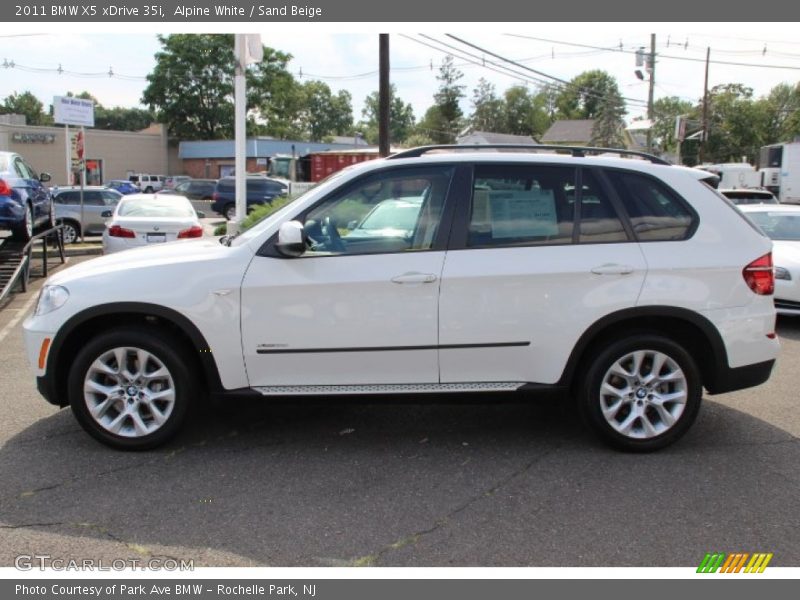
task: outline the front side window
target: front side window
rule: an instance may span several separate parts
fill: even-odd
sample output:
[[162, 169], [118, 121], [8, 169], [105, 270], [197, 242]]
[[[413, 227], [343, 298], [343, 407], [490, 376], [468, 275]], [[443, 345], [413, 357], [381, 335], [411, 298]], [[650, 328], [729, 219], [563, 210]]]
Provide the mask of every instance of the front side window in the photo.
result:
[[663, 184], [654, 179], [637, 173], [609, 170], [607, 174], [615, 187], [630, 220], [631, 225], [639, 241], [668, 241], [685, 239], [691, 230], [693, 222], [692, 213], [676, 195]]
[[575, 185], [576, 173], [574, 168], [537, 165], [478, 165], [475, 170], [470, 223], [467, 245], [471, 247], [565, 244], [572, 243], [575, 209]]
[[398, 170], [372, 175], [327, 198], [306, 214], [303, 225], [311, 248], [305, 255], [334, 254], [367, 254], [411, 251], [432, 249], [453, 171], [452, 167], [442, 166], [422, 169]]

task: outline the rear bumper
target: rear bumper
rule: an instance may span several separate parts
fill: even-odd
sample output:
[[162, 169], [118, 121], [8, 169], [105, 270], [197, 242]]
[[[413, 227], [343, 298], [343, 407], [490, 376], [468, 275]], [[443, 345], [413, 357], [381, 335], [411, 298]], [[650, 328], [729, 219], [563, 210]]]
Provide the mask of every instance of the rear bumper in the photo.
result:
[[766, 382], [769, 378], [775, 362], [774, 359], [763, 362], [736, 368], [722, 368], [718, 373], [714, 383], [706, 386], [710, 395], [725, 393], [756, 386]]

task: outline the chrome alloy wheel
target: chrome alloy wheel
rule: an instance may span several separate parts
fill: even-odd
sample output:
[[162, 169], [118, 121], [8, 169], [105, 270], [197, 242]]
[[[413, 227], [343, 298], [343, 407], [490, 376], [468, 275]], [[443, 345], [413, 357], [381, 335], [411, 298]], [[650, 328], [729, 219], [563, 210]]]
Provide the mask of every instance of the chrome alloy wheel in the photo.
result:
[[84, 378], [83, 396], [90, 415], [103, 428], [109, 432], [122, 437], [136, 438], [155, 433], [169, 418], [175, 405], [176, 391], [172, 375], [160, 359], [148, 351], [133, 347], [117, 347], [104, 352], [91, 364]]
[[665, 433], [677, 423], [684, 411], [688, 397], [687, 393], [688, 385], [687, 378], [676, 361], [666, 354], [653, 350], [638, 350], [625, 355], [614, 362], [603, 377], [600, 392], [600, 407], [604, 418], [612, 428], [623, 436], [636, 439], [649, 439]]

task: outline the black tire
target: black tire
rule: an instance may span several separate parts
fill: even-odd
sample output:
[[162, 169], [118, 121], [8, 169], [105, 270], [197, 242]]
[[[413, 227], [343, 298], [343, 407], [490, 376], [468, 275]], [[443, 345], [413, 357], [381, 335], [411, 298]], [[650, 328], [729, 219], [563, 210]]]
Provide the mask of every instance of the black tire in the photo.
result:
[[228, 221], [232, 220], [235, 214], [235, 204], [229, 203], [224, 206], [223, 210], [223, 214], [224, 218]]
[[[662, 335], [654, 333], [632, 333], [621, 339], [600, 347], [585, 364], [586, 368], [577, 386], [578, 407], [585, 424], [606, 443], [615, 448], [635, 452], [648, 452], [658, 450], [672, 444], [684, 435], [695, 421], [700, 407], [702, 395], [701, 375], [695, 361], [682, 345]], [[668, 379], [671, 374], [677, 379], [660, 383], [655, 390], [649, 388], [646, 380], [656, 359], [660, 360], [662, 356], [668, 357], [658, 374]], [[676, 394], [684, 396], [685, 402], [663, 402], [664, 409], [670, 413], [664, 419], [658, 406], [663, 395]], [[613, 373], [609, 369], [619, 361], [623, 365], [631, 365], [630, 373], [636, 373], [629, 380]], [[616, 393], [603, 392], [601, 387], [608, 376], [611, 387], [632, 392], [619, 394], [625, 399], [618, 398]], [[626, 429], [627, 418], [635, 425], [626, 435], [617, 428]], [[642, 357], [639, 369], [633, 368], [634, 355]], [[604, 416], [604, 406], [610, 416]], [[628, 356], [631, 362], [623, 361]], [[642, 354], [632, 355], [639, 350]], [[675, 419], [670, 425], [669, 419]]]
[[26, 203], [23, 221], [12, 229], [12, 236], [14, 240], [22, 242], [28, 242], [31, 238], [33, 234], [33, 213], [32, 206], [28, 203]]
[[64, 244], [69, 244], [77, 242], [80, 236], [80, 225], [75, 221], [68, 220], [64, 220], [63, 223], [64, 226], [62, 232], [63, 236]]
[[[175, 344], [174, 340], [152, 328], [121, 327], [95, 336], [79, 351], [71, 366], [68, 376], [68, 395], [71, 408], [79, 424], [94, 438], [107, 445], [120, 450], [146, 450], [154, 448], [167, 442], [178, 432], [196, 396], [196, 391], [190, 371], [189, 350]], [[130, 351], [126, 354], [129, 367], [142, 371], [133, 358], [137, 350], [143, 350], [158, 362], [148, 364], [157, 367], [159, 361], [172, 380], [165, 386], [157, 382], [149, 383], [157, 389], [148, 389], [144, 384], [139, 388], [158, 395], [165, 387], [174, 391], [171, 408], [162, 424], [158, 425], [154, 413], [144, 401], [134, 400], [124, 392], [132, 387], [129, 383], [113, 383], [114, 377], [110, 375], [105, 376], [108, 380], [99, 384], [118, 387], [121, 391], [102, 416], [114, 421], [115, 416], [127, 425], [125, 434], [114, 433], [91, 414], [88, 404], [93, 401], [96, 406], [103, 404], [102, 397], [111, 398], [103, 393], [89, 399], [85, 398], [84, 387], [94, 362], [112, 354], [113, 349], [126, 348]], [[131, 407], [143, 422], [156, 428], [152, 432], [144, 434], [131, 433], [134, 419], [121, 414]], [[97, 373], [96, 369], [91, 380], [96, 381]], [[165, 405], [160, 405], [158, 410], [163, 410]]]
[[144, 193], [149, 193], [147, 194], [153, 193], [153, 188], [150, 186], [148, 186], [144, 191]]

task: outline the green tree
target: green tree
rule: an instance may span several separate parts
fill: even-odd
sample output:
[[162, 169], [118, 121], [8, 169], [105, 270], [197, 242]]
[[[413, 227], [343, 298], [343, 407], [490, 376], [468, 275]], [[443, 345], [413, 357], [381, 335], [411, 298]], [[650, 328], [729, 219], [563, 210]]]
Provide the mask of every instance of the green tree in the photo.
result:
[[[389, 125], [390, 139], [391, 143], [403, 143], [414, 131], [415, 119], [412, 105], [403, 101], [398, 95], [395, 85], [390, 84], [390, 121]], [[378, 144], [379, 93], [375, 91], [368, 95], [365, 99], [362, 111], [362, 120], [359, 124], [359, 129], [367, 141], [372, 144]]]
[[594, 116], [595, 120], [592, 130], [591, 143], [594, 146], [613, 148], [625, 148], [624, 128], [625, 128], [624, 116], [626, 112], [624, 101], [618, 91], [609, 90], [599, 103]]
[[761, 146], [768, 143], [766, 135], [769, 125], [769, 115], [753, 98], [753, 89], [738, 83], [714, 86], [709, 93], [709, 131], [705, 159], [712, 162], [740, 161], [743, 156], [755, 161]]
[[49, 114], [45, 113], [43, 103], [36, 98], [30, 91], [26, 91], [20, 94], [13, 92], [4, 99], [2, 106], [0, 106], [0, 112], [4, 114], [20, 114], [25, 116], [28, 125], [47, 125], [52, 123], [52, 119]]
[[464, 90], [466, 86], [457, 83], [463, 77], [463, 73], [454, 66], [454, 60], [452, 56], [447, 56], [441, 65], [437, 79], [439, 83], [438, 91], [434, 95], [434, 112], [426, 113], [426, 120], [429, 116], [431, 120], [431, 135], [437, 143], [453, 143], [462, 125], [463, 112], [460, 107], [460, 101], [465, 95]]
[[663, 152], [675, 152], [677, 145], [677, 140], [675, 136], [676, 120], [678, 116], [684, 116], [690, 119], [698, 119], [696, 110], [692, 103], [675, 96], [656, 99], [653, 106], [653, 120], [652, 129], [654, 145]]
[[563, 119], [593, 119], [599, 116], [601, 104], [610, 93], [617, 97], [622, 98], [615, 78], [603, 70], [592, 70], [581, 73], [564, 86], [556, 101], [558, 116]]
[[506, 132], [506, 125], [505, 110], [503, 99], [497, 96], [494, 85], [482, 77], [473, 91], [472, 101], [473, 111], [470, 117], [470, 123], [473, 129], [477, 131], [481, 131], [502, 133]]
[[768, 122], [767, 129], [764, 133], [763, 138], [766, 144], [793, 140], [795, 136], [800, 135], [800, 83], [793, 86], [789, 84], [783, 83], [772, 88], [766, 97], [758, 101], [758, 108], [766, 112], [766, 118]]
[[552, 120], [548, 113], [548, 97], [545, 89], [532, 94], [525, 86], [517, 85], [508, 88], [504, 94], [505, 132], [507, 133], [537, 137], [541, 136], [551, 124]]
[[[152, 72], [147, 76], [148, 84], [143, 93], [142, 100], [168, 128], [170, 135], [183, 139], [222, 139], [234, 137], [234, 107], [233, 86], [234, 72], [233, 35], [186, 34], [158, 35], [162, 48], [155, 56], [156, 64]], [[264, 46], [264, 60], [247, 68], [247, 106], [252, 112], [247, 127], [252, 131], [280, 133], [287, 123], [293, 127], [297, 118], [297, 83], [285, 68], [291, 56]]]
[[312, 141], [322, 141], [326, 136], [341, 135], [348, 135], [352, 133], [353, 125], [352, 103], [350, 93], [343, 90], [334, 95], [328, 85], [322, 82], [313, 80], [302, 84], [302, 102], [303, 106], [301, 114], [302, 126], [307, 138]]

